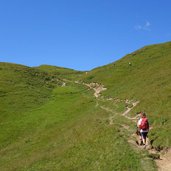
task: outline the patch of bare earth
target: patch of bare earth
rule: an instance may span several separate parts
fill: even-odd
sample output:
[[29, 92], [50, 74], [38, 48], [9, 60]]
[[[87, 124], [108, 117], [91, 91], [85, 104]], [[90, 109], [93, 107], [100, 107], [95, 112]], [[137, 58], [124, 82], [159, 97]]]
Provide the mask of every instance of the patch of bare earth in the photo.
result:
[[157, 163], [158, 169], [160, 171], [171, 171], [171, 147], [169, 150], [168, 149], [166, 153], [162, 155], [161, 153], [160, 158], [159, 160], [156, 160], [156, 165]]
[[85, 85], [91, 89], [92, 89], [96, 92], [94, 92], [94, 95], [97, 99], [101, 94], [101, 92], [106, 90], [108, 88], [103, 87], [105, 86], [97, 83], [91, 83], [89, 84], [83, 84]]

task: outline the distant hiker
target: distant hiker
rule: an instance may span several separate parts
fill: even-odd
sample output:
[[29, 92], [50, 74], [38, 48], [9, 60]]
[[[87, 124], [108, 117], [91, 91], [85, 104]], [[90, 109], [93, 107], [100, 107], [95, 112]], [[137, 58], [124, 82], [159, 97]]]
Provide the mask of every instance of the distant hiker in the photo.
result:
[[140, 141], [140, 145], [147, 145], [147, 137], [149, 130], [149, 123], [145, 113], [143, 112], [141, 112], [140, 115], [140, 119], [138, 121], [137, 126], [139, 131]]

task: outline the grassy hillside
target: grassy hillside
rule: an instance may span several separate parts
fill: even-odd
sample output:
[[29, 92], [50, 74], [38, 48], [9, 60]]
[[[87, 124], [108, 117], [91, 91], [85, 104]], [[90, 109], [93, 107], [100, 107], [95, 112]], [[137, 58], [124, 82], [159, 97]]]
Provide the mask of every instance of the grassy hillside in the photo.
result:
[[60, 86], [62, 84], [55, 76], [51, 76], [47, 73], [36, 70], [25, 66], [7, 63], [0, 63], [0, 110], [1, 130], [2, 132], [0, 136], [0, 141], [1, 141], [0, 145], [1, 147], [7, 144], [11, 143], [11, 136], [16, 139], [18, 132], [14, 130], [19, 126], [14, 124], [13, 127], [9, 127], [8, 123], [19, 118], [23, 115], [23, 112], [30, 111], [46, 103], [51, 96], [52, 90], [56, 87]]
[[[91, 170], [142, 171], [156, 171], [155, 163], [149, 158], [146, 151], [139, 151], [135, 149], [127, 142], [134, 126], [119, 114], [124, 111], [123, 102], [109, 103], [101, 98], [97, 99], [93, 96], [93, 92], [83, 85], [68, 81], [66, 85], [62, 87], [63, 82], [62, 78], [58, 79], [59, 74], [50, 73], [42, 70], [13, 64], [1, 63], [0, 65], [1, 95], [0, 100], [1, 109], [0, 116], [1, 120], [0, 139], [0, 170], [7, 171], [42, 171], [47, 170], [51, 171], [64, 170]], [[123, 129], [124, 124], [132, 126], [130, 131]], [[113, 108], [112, 112], [108, 111], [108, 107]], [[112, 125], [110, 122], [111, 116], [113, 120]]]
[[139, 50], [127, 55], [123, 58], [114, 63], [95, 69], [90, 72], [84, 76], [83, 80], [87, 82], [98, 82], [104, 84], [107, 89], [103, 94], [103, 95], [121, 99], [138, 100], [140, 101], [140, 104], [136, 107], [132, 113], [132, 115], [138, 111], [146, 111], [148, 115], [153, 128], [151, 132], [151, 138], [155, 140], [153, 146], [171, 146], [171, 137], [168, 135], [171, 130], [171, 42], [162, 44], [147, 46]]
[[25, 110], [28, 108], [40, 105], [46, 101], [50, 96], [50, 94], [54, 87], [55, 87], [62, 84], [62, 82], [55, 76], [53, 76], [45, 72], [41, 72], [38, 70], [30, 68], [25, 66], [7, 63], [0, 63], [0, 84], [1, 82], [0, 91], [0, 99], [1, 103], [0, 104], [1, 116], [3, 112], [5, 116], [8, 112], [8, 114], [13, 113], [13, 111], [17, 111], [17, 112]]
[[60, 74], [72, 73], [77, 72], [75, 70], [67, 68], [60, 67], [48, 65], [41, 65], [37, 67], [35, 67], [35, 68], [46, 72]]
[[84, 72], [78, 71], [72, 69], [60, 67], [47, 65], [42, 65], [38, 67], [36, 67], [34, 68], [41, 70], [39, 71], [44, 71], [49, 73], [50, 74], [57, 75], [58, 77], [59, 78], [63, 79], [76, 80], [76, 79], [81, 77]]
[[[153, 129], [150, 132], [149, 139], [154, 140], [153, 146], [160, 149], [171, 146], [171, 138], [169, 134], [171, 131], [171, 104], [170, 100], [171, 94], [171, 42], [163, 44], [148, 46], [128, 55], [114, 63], [95, 69], [86, 73], [58, 67], [45, 65], [32, 68], [20, 65], [5, 63], [0, 63], [0, 127], [0, 170], [7, 171], [42, 171], [47, 170], [51, 171], [62, 170], [94, 170], [139, 171], [155, 171], [156, 167], [154, 162], [149, 156], [146, 150], [138, 150], [131, 142], [136, 142], [132, 135], [135, 130], [135, 124], [121, 115], [126, 109], [125, 98], [129, 101], [141, 101], [131, 112], [130, 115], [135, 116], [136, 111], [146, 111]], [[105, 85], [106, 89], [100, 98], [95, 98], [92, 90], [85, 86], [82, 82], [97, 82]]]

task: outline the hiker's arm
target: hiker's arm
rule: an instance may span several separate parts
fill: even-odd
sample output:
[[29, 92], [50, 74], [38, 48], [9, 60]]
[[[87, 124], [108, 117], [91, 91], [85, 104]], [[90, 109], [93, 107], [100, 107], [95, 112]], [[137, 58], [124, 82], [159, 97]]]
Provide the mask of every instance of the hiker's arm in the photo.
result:
[[137, 127], [140, 128], [141, 123], [142, 119], [139, 119], [137, 123]]

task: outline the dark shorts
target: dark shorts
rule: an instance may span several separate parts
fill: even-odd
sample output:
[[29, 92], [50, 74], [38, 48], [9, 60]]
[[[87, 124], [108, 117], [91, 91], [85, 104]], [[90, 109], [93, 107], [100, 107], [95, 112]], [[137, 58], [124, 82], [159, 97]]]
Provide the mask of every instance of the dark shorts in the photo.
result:
[[148, 132], [141, 132], [141, 135], [145, 140], [148, 136], [147, 137], [148, 133]]

